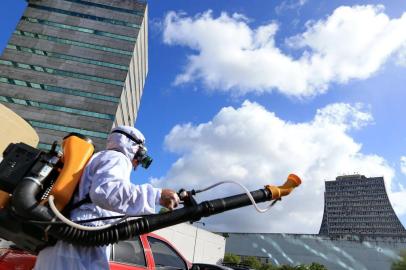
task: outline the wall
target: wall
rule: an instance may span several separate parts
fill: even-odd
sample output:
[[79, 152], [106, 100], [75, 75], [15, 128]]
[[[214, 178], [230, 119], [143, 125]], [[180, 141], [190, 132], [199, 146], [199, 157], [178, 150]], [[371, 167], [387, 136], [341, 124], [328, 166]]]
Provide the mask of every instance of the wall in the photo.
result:
[[400, 259], [399, 255], [401, 250], [406, 250], [406, 239], [396, 239], [386, 238], [366, 239], [362, 240], [356, 237], [351, 237], [336, 239], [324, 236], [300, 234], [242, 233], [228, 233], [226, 240], [226, 252], [246, 256], [253, 256], [258, 257], [261, 261], [279, 265], [290, 264], [288, 265], [308, 264], [315, 262], [323, 264], [330, 270], [389, 270], [393, 262]]

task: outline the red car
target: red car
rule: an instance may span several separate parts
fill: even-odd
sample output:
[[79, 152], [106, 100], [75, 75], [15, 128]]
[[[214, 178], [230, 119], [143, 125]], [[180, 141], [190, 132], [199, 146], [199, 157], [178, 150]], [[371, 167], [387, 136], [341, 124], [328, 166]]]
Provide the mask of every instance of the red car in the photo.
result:
[[[122, 241], [113, 245], [111, 252], [110, 265], [110, 270], [139, 270], [166, 269], [189, 270], [192, 266], [168, 241], [161, 237], [151, 233], [134, 238], [131, 240]], [[31, 270], [35, 263], [36, 256], [30, 254], [24, 251], [11, 247], [10, 242], [0, 241], [0, 270]]]

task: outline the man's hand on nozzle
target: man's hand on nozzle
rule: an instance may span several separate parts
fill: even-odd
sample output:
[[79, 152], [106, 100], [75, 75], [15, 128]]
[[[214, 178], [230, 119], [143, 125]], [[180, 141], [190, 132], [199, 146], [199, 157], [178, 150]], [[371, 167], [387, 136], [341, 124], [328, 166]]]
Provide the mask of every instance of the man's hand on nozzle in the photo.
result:
[[172, 210], [178, 206], [180, 201], [179, 197], [176, 192], [170, 189], [162, 189], [160, 201], [159, 200], [160, 205], [170, 210]]

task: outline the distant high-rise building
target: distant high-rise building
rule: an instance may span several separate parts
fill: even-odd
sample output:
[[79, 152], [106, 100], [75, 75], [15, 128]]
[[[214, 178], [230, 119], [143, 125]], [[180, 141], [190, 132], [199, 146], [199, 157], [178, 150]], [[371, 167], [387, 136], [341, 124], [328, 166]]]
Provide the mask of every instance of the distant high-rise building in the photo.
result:
[[111, 128], [119, 124], [134, 125], [148, 68], [148, 17], [147, 6], [145, 1], [125, 0], [31, 0], [9, 42], [0, 59], [0, 101], [13, 110], [33, 126], [39, 134], [41, 148], [49, 148], [53, 141], [61, 138], [71, 131], [86, 135], [92, 139], [98, 149], [103, 148], [108, 134]]
[[369, 237], [406, 237], [406, 232], [395, 213], [391, 205], [386, 192], [383, 177], [372, 177], [368, 178], [362, 175], [348, 175], [337, 177], [335, 181], [325, 181], [325, 194], [324, 213], [319, 234], [324, 235], [332, 236], [355, 235]]

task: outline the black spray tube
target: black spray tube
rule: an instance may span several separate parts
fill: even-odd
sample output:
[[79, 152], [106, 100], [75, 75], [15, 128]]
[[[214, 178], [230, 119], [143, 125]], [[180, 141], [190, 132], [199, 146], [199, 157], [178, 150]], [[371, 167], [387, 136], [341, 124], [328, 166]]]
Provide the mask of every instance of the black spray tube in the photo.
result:
[[[170, 212], [159, 214], [146, 216], [135, 220], [126, 221], [106, 229], [95, 231], [86, 231], [74, 228], [67, 225], [53, 225], [49, 232], [53, 237], [75, 244], [85, 246], [102, 246], [117, 242], [121, 240], [126, 240], [138, 235], [150, 232], [170, 226], [189, 221], [194, 221], [198, 220], [202, 217], [206, 217], [230, 210], [246, 206], [252, 204], [246, 193], [219, 199], [205, 201], [194, 206], [183, 207]], [[272, 196], [269, 190], [265, 189], [261, 189], [250, 193], [257, 203], [269, 201]]]

